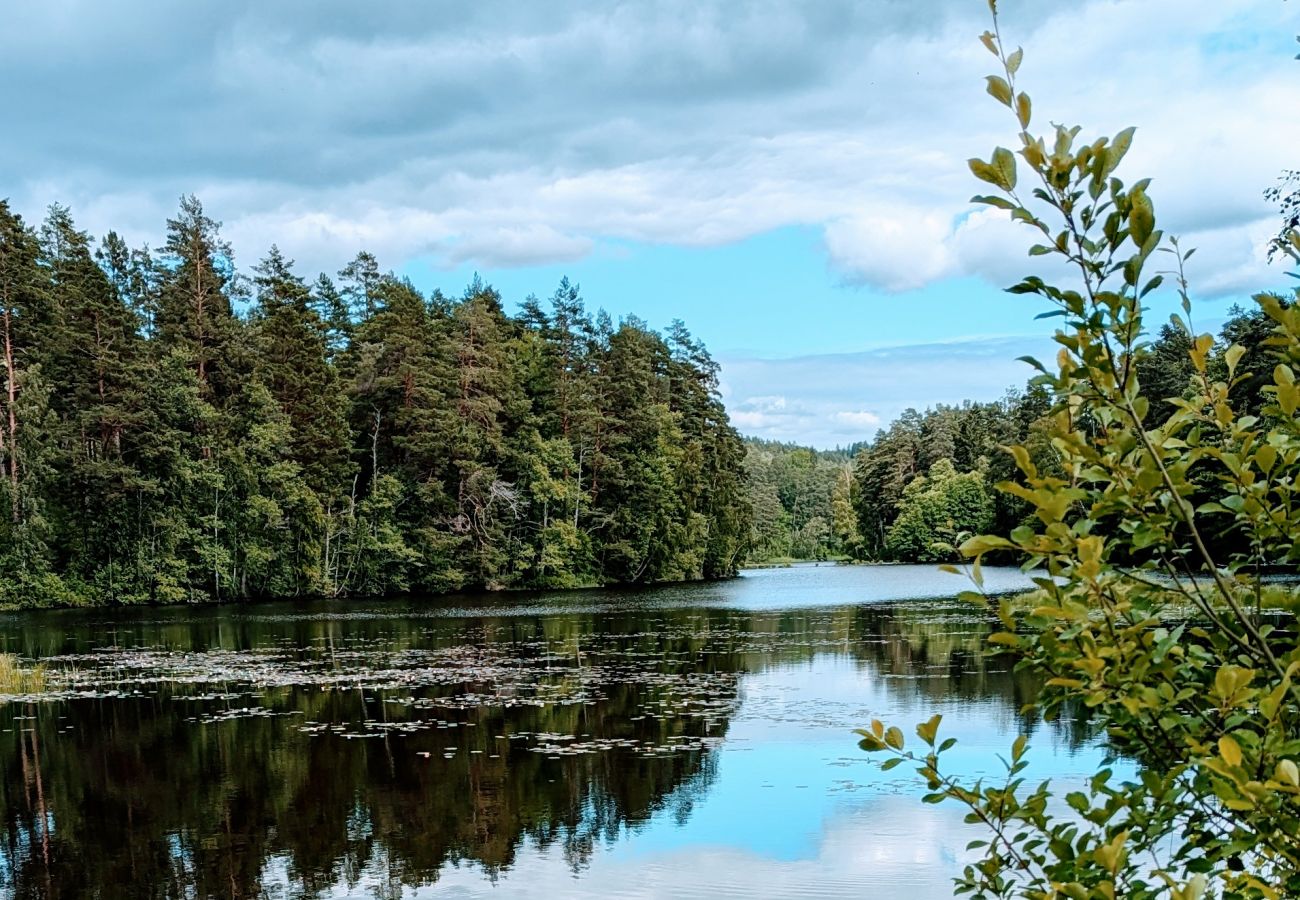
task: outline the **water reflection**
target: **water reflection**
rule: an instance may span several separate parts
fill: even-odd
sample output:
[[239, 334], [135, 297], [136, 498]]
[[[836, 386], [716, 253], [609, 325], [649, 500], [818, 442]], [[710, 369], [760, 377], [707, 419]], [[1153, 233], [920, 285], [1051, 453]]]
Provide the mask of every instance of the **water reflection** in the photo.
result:
[[[13, 618], [5, 631], [9, 648], [56, 666], [65, 693], [52, 702], [12, 702], [0, 710], [0, 777], [4, 814], [0, 887], [16, 897], [114, 896], [126, 884], [136, 896], [417, 895], [427, 890], [526, 896], [649, 896], [746, 892], [856, 895], [910, 877], [913, 897], [944, 896], [968, 834], [955, 810], [918, 807], [905, 773], [880, 774], [857, 750], [847, 730], [873, 716], [909, 723], [943, 711], [947, 733], [960, 737], [970, 771], [992, 764], [1015, 727], [1037, 728], [1017, 712], [1035, 687], [983, 653], [986, 619], [949, 601], [884, 602], [877, 571], [826, 568], [767, 572], [724, 585], [560, 597], [457, 599], [453, 616], [420, 604], [328, 604], [222, 609], [68, 613]], [[1097, 759], [1076, 731], [1038, 729], [1039, 758], [1054, 774], [1095, 771]]]

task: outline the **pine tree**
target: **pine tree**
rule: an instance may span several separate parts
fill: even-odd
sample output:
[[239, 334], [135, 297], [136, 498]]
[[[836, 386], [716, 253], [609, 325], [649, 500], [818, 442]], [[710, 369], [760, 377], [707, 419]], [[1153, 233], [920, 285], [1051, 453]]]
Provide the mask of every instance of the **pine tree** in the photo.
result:
[[351, 478], [350, 437], [345, 416], [345, 399], [338, 378], [327, 357], [326, 328], [313, 306], [313, 296], [302, 280], [292, 273], [292, 264], [274, 246], [254, 272], [258, 306], [255, 373], [288, 418], [290, 429], [289, 456], [302, 470], [310, 488], [326, 498], [340, 495]]
[[237, 288], [232, 249], [219, 237], [220, 224], [206, 215], [200, 202], [191, 195], [182, 198], [178, 217], [167, 221], [167, 240], [164, 248], [166, 272], [160, 295], [156, 323], [158, 339], [164, 350], [179, 349], [195, 369], [203, 394], [220, 408], [227, 397], [237, 389], [238, 373], [233, 371], [232, 351], [237, 327], [230, 295]]
[[4, 465], [11, 523], [18, 526], [24, 519], [22, 457], [21, 441], [25, 424], [19, 405], [27, 354], [33, 343], [40, 316], [39, 307], [43, 278], [37, 264], [38, 246], [34, 237], [18, 215], [11, 212], [7, 201], [0, 201], [0, 345], [3, 356], [3, 419], [0, 424], [3, 429]]
[[456, 430], [452, 446], [453, 481], [447, 489], [455, 498], [456, 510], [451, 530], [463, 538], [467, 579], [475, 585], [498, 586], [509, 578], [506, 571], [511, 533], [519, 518], [519, 501], [506, 442], [513, 428], [509, 417], [519, 414], [520, 389], [513, 361], [512, 325], [504, 317], [499, 295], [476, 280], [453, 310], [450, 323], [454, 357]]
[[115, 601], [117, 592], [135, 590], [128, 569], [139, 534], [133, 511], [134, 495], [146, 485], [135, 455], [136, 441], [146, 419], [143, 383], [144, 344], [138, 318], [119, 293], [118, 287], [92, 255], [88, 235], [77, 230], [66, 207], [54, 206], [41, 230], [42, 263], [48, 276], [52, 312], [45, 341], [44, 376], [51, 389], [51, 411], [58, 419], [59, 464], [55, 500], [60, 518], [61, 554], [68, 559], [68, 570], [95, 582]]

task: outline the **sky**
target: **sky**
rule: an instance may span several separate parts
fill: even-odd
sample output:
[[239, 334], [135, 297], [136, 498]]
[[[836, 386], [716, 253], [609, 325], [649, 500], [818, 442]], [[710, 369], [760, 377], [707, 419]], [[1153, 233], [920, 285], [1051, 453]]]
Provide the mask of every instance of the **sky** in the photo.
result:
[[[976, 39], [988, 25], [985, 0], [581, 0], [396, 3], [335, 0], [104, 3], [91, 0], [17, 0], [0, 31], [0, 195], [33, 222], [51, 202], [68, 204], [81, 228], [156, 246], [181, 194], [196, 193], [249, 267], [275, 242], [306, 275], [339, 269], [362, 247], [424, 289], [459, 293], [477, 271], [512, 303], [551, 295], [562, 275], [579, 284], [588, 306], [662, 325], [681, 317], [722, 363], [722, 392], [734, 422], [744, 433], [829, 447], [867, 438], [908, 407], [997, 398], [1030, 374], [1017, 355], [1050, 352], [1049, 326], [1032, 318], [1043, 307], [1000, 290], [1041, 264], [1025, 258], [1028, 231], [968, 201], [979, 189], [965, 161], [1015, 139], [1015, 122], [983, 92], [992, 59]], [[1124, 169], [1132, 180], [1146, 175], [1162, 226], [1199, 250], [1190, 269], [1199, 325], [1209, 328], [1254, 291], [1287, 283], [1263, 251], [1277, 218], [1261, 193], [1300, 160], [1300, 63], [1293, 61], [1300, 6], [1273, 0], [1002, 0], [1003, 37], [1027, 50], [1020, 83], [1033, 97], [1036, 120], [1080, 124], [1088, 136], [1139, 128]], [[1154, 297], [1157, 319], [1171, 308], [1170, 297]]]

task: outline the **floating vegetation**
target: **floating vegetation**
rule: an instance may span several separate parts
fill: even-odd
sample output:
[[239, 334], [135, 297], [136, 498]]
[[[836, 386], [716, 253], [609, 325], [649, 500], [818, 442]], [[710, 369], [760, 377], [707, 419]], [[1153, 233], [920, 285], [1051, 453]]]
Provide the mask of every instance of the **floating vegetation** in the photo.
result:
[[[44, 691], [26, 698], [36, 703], [72, 702], [92, 698], [176, 708], [178, 717], [200, 729], [268, 729], [304, 742], [381, 744], [388, 758], [422, 759], [459, 773], [515, 765], [525, 758], [571, 767], [602, 754], [641, 760], [700, 757], [719, 749], [741, 704], [744, 673], [777, 662], [801, 662], [825, 653], [891, 660], [879, 674], [882, 684], [942, 682], [958, 672], [978, 679], [978, 664], [968, 650], [985, 625], [932, 606], [912, 614], [907, 632], [864, 630], [844, 609], [816, 609], [756, 618], [753, 614], [683, 611], [643, 614], [560, 631], [508, 618], [452, 623], [412, 617], [379, 628], [377, 616], [336, 616], [331, 627], [317, 627], [312, 617], [243, 617], [262, 638], [249, 641], [238, 631], [213, 645], [156, 627], [107, 631], [110, 647], [83, 640], [58, 655], [46, 655]], [[863, 710], [807, 705], [769, 692], [745, 700], [747, 709], [760, 712], [768, 727], [857, 722]], [[277, 627], [305, 627], [305, 634], [272, 633]], [[952, 667], [952, 652], [962, 653], [960, 670]]]

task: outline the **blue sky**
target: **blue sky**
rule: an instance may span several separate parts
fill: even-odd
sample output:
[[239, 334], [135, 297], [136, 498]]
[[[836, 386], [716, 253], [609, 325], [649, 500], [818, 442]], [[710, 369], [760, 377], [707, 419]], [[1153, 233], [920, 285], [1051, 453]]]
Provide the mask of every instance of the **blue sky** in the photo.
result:
[[590, 305], [604, 307], [614, 315], [634, 313], [660, 326], [680, 317], [720, 355], [788, 356], [847, 352], [891, 345], [1024, 333], [1035, 330], [1030, 321], [1040, 308], [1030, 299], [1008, 295], [974, 277], [946, 279], [899, 295], [885, 294], [867, 284], [850, 282], [831, 266], [818, 228], [793, 225], [720, 246], [694, 247], [626, 242], [599, 244], [582, 260], [536, 266], [493, 268], [463, 264], [448, 272], [418, 261], [402, 270], [419, 284], [454, 285], [467, 284], [476, 272], [499, 288], [507, 298], [521, 299], [531, 292], [545, 299], [563, 276], [580, 284]]
[[[490, 269], [467, 264], [449, 270], [418, 262], [402, 270], [417, 284], [456, 295], [477, 274], [498, 288], [511, 305], [534, 293], [544, 300], [563, 276], [579, 284], [589, 309], [604, 308], [614, 316], [637, 315], [659, 328], [681, 317], [722, 364], [722, 390], [734, 423], [746, 433], [830, 448], [866, 439], [905, 409], [996, 398], [1024, 383], [1032, 371], [1018, 358], [1029, 354], [1049, 361], [1055, 354], [1050, 325], [1034, 319], [1044, 308], [1036, 298], [1010, 294], [979, 277], [950, 277], [905, 292], [889, 293], [866, 283], [849, 281], [830, 262], [817, 229], [792, 226], [713, 248], [619, 242], [598, 246], [580, 261]], [[1216, 330], [1233, 302], [1248, 302], [1243, 294], [1230, 292], [1200, 301], [1195, 324], [1202, 330]], [[1173, 295], [1154, 296], [1150, 314], [1153, 330], [1175, 310]]]
[[[865, 438], [908, 406], [994, 397], [1026, 375], [1014, 356], [1042, 350], [1047, 329], [1030, 301], [998, 292], [1027, 271], [1026, 236], [997, 212], [973, 208], [966, 159], [1014, 140], [1015, 126], [982, 91], [991, 60], [975, 38], [989, 24], [983, 0], [679, 0], [438, 3], [216, 0], [106, 4], [83, 0], [13, 5], [0, 36], [0, 100], [8, 114], [0, 154], [0, 193], [32, 221], [53, 201], [69, 204], [81, 228], [157, 245], [179, 194], [197, 193], [249, 267], [275, 242], [308, 274], [336, 270], [363, 247], [423, 287], [458, 292], [477, 271], [513, 302], [551, 293], [562, 274], [579, 283], [590, 306], [639, 315], [656, 326], [680, 316], [723, 363], [725, 401], [742, 431], [827, 446]], [[1190, 272], [1202, 324], [1212, 324], [1234, 299], [1285, 280], [1266, 265], [1263, 247], [1277, 220], [1262, 196], [1300, 147], [1300, 67], [1292, 58], [1300, 8], [1275, 0], [1002, 0], [1004, 35], [1027, 48], [1021, 77], [1040, 120], [1080, 122], [1089, 136], [1139, 126], [1127, 175], [1153, 177], [1152, 194], [1163, 225], [1200, 249]]]

